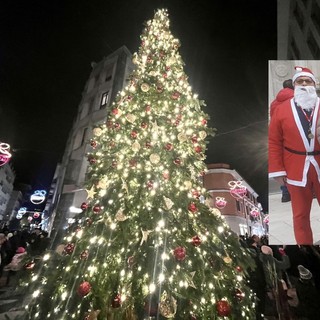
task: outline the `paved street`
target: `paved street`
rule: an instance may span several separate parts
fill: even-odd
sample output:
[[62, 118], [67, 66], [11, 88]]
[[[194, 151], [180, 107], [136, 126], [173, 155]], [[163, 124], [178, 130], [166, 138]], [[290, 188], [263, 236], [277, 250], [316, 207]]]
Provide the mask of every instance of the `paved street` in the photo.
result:
[[[295, 245], [296, 243], [294, 238], [293, 227], [292, 215], [291, 210], [291, 202], [281, 203], [281, 191], [279, 186], [274, 179], [270, 179], [269, 184], [269, 244], [280, 245]], [[311, 223], [313, 231], [313, 235], [315, 244], [320, 244], [320, 208], [318, 203], [316, 199], [313, 200], [311, 215]]]

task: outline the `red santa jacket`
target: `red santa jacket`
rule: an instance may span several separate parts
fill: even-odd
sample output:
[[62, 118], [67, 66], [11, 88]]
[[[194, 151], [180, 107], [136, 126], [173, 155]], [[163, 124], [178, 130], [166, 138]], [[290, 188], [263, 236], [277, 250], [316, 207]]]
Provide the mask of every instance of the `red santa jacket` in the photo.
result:
[[272, 102], [270, 106], [270, 116], [271, 118], [273, 114], [276, 107], [283, 103], [285, 101], [289, 99], [293, 98], [294, 94], [294, 90], [290, 88], [282, 88], [278, 93], [276, 97]]
[[320, 155], [302, 155], [293, 153], [285, 149], [286, 148], [297, 151], [305, 152], [320, 151], [320, 145], [316, 137], [315, 129], [319, 111], [319, 103], [320, 99], [318, 97], [312, 120], [312, 124], [311, 131], [314, 136], [309, 142], [302, 127], [299, 116], [294, 103], [293, 99], [287, 100], [277, 107], [271, 118], [269, 128], [269, 156], [268, 160], [269, 166], [269, 177], [287, 176], [287, 183], [298, 186], [305, 186], [307, 181], [307, 174], [310, 164], [314, 166], [317, 172], [320, 183]]

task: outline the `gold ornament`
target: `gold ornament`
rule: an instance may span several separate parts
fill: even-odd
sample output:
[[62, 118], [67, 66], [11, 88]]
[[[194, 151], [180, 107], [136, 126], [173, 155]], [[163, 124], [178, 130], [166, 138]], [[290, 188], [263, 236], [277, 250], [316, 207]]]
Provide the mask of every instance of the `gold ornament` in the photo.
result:
[[229, 256], [227, 256], [223, 258], [224, 262], [228, 264], [229, 264], [233, 261], [232, 260]]
[[157, 72], [156, 72], [153, 70], [149, 72], [149, 75], [155, 77], [157, 74]]
[[128, 217], [124, 215], [123, 210], [124, 209], [119, 209], [115, 216], [115, 219], [118, 221], [124, 221], [128, 219]]
[[190, 190], [192, 187], [192, 182], [190, 181], [185, 181], [184, 184], [187, 190]]
[[195, 273], [195, 271], [194, 271], [190, 273], [190, 278], [187, 279], [189, 286], [193, 288], [197, 289], [195, 285], [193, 280]]
[[94, 197], [96, 193], [94, 190], [94, 189], [93, 185], [90, 190], [86, 190], [87, 192], [87, 199], [94, 199]]
[[173, 297], [169, 295], [168, 295], [166, 291], [164, 291], [161, 296], [159, 304], [159, 311], [161, 315], [167, 318], [172, 318], [175, 316], [177, 309], [177, 300]]
[[151, 154], [150, 157], [150, 162], [154, 164], [156, 164], [160, 162], [160, 156], [157, 154]]
[[136, 116], [132, 114], [127, 114], [126, 117], [127, 121], [131, 123], [134, 123], [136, 119]]
[[170, 210], [172, 207], [174, 203], [172, 200], [164, 196], [163, 198], [164, 198], [165, 205], [167, 210]]
[[185, 142], [187, 139], [187, 135], [186, 134], [181, 132], [182, 133], [177, 134], [179, 135], [177, 136], [179, 141], [181, 142]]
[[99, 137], [99, 135], [100, 137], [102, 133], [102, 129], [100, 128], [95, 128], [94, 130], [93, 128], [93, 133], [94, 135]]
[[153, 230], [143, 230], [141, 229], [142, 234], [142, 238], [140, 243], [140, 247], [145, 241], [146, 243], [149, 235], [152, 231]]
[[141, 90], [144, 92], [148, 92], [150, 88], [150, 87], [147, 83], [143, 83], [141, 86]]
[[65, 255], [64, 254], [65, 245], [63, 244], [61, 244], [57, 246], [55, 250], [55, 252], [61, 256]]
[[200, 131], [199, 134], [200, 139], [202, 139], [202, 140], [206, 138], [207, 137], [207, 133], [204, 131]]
[[139, 151], [141, 147], [139, 143], [138, 142], [134, 142], [132, 145], [132, 150], [137, 152], [138, 151]]

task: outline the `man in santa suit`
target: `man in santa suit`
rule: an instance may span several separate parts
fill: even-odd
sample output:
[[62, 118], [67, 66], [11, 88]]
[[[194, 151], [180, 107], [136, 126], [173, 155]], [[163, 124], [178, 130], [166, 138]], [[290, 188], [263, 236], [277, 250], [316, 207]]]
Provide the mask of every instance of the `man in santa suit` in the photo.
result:
[[294, 87], [294, 96], [291, 100], [284, 101], [282, 105], [276, 108], [270, 121], [269, 130], [269, 177], [277, 180], [281, 185], [285, 183], [289, 190], [291, 197], [291, 203], [293, 215], [294, 234], [297, 244], [302, 245], [313, 245], [313, 238], [310, 220], [310, 213], [314, 194], [320, 204], [320, 145], [318, 141], [315, 137], [316, 124], [319, 111], [319, 103], [320, 99], [317, 97], [315, 85], [316, 81], [314, 75], [310, 69], [301, 67], [295, 67], [296, 71], [292, 79]]

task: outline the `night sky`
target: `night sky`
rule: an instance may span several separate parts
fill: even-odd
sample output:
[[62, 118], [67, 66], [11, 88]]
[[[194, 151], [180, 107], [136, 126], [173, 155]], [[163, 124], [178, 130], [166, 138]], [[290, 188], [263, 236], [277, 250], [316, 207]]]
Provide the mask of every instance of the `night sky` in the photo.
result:
[[50, 183], [57, 162], [61, 160], [67, 139], [80, 102], [83, 89], [91, 71], [91, 62], [98, 62], [120, 47], [124, 45], [133, 53], [138, 51], [144, 22], [153, 18], [155, 11], [161, 8], [168, 8], [171, 33], [181, 41], [180, 53], [185, 64], [185, 70], [194, 93], [198, 93], [200, 99], [206, 102], [205, 110], [211, 117], [209, 125], [217, 129], [217, 137], [211, 138], [208, 146], [206, 163], [223, 162], [236, 169], [257, 192], [263, 207], [267, 210], [268, 179], [267, 174], [268, 60], [276, 60], [276, 12], [277, 1], [240, 0], [228, 1], [175, 0], [165, 1], [148, 0], [132, 1], [83, 0], [54, 1], [2, 0], [0, 4], [0, 141], [11, 144], [13, 156], [11, 161], [17, 174], [16, 182], [30, 183], [34, 189], [45, 189]]

